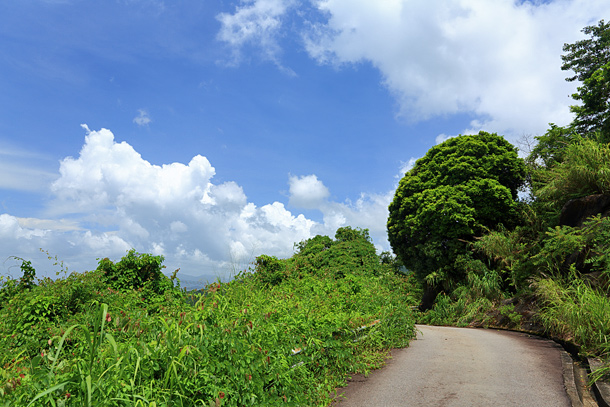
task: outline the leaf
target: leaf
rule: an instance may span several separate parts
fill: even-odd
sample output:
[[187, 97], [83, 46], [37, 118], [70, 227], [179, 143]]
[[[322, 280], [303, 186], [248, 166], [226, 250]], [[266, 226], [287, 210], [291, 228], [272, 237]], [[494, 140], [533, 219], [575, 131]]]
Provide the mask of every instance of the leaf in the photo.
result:
[[66, 382], [61, 383], [50, 388], [40, 393], [34, 397], [27, 406], [29, 407], [31, 405], [37, 400], [47, 395], [52, 393], [57, 390], [61, 390], [69, 383], [71, 383], [68, 381], [64, 381]]

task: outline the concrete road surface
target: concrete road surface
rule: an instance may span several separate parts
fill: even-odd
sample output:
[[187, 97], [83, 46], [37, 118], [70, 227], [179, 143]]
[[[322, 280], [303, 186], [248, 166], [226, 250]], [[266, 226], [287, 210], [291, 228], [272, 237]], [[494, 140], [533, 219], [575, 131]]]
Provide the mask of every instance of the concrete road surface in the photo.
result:
[[393, 357], [384, 368], [372, 373], [368, 378], [355, 378], [343, 391], [346, 398], [335, 404], [340, 407], [403, 406], [449, 407], [498, 406], [533, 407], [537, 406], [560, 407], [571, 405], [564, 387], [561, 358], [561, 347], [551, 341], [518, 333], [492, 330], [425, 326], [416, 326], [421, 331], [410, 346], [393, 352]]

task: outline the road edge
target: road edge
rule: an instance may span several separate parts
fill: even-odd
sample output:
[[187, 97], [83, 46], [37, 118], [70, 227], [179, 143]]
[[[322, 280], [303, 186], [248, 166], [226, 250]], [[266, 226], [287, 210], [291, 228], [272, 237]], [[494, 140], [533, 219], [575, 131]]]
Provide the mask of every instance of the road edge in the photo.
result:
[[[603, 407], [610, 407], [610, 384], [606, 382], [600, 380], [593, 383], [593, 390], [597, 398], [599, 405]], [[589, 368], [593, 371], [603, 366], [601, 360], [594, 358], [588, 358]]]
[[583, 407], [583, 404], [579, 396], [574, 375], [573, 364], [574, 363], [572, 358], [565, 350], [561, 350], [561, 359], [563, 371], [564, 386], [572, 407]]

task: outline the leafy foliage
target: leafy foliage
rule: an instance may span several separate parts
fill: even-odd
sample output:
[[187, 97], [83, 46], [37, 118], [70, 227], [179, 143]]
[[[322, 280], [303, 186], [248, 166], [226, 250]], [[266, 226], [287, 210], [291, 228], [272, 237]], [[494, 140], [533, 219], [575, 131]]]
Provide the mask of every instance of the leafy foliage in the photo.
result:
[[610, 194], [610, 145], [602, 144], [590, 139], [584, 139], [576, 143], [569, 145], [563, 153], [563, 161], [541, 175], [546, 183], [535, 192], [539, 199], [554, 202], [559, 208], [570, 199], [595, 194]]
[[535, 137], [537, 143], [530, 153], [527, 158], [527, 163], [530, 169], [537, 169], [541, 167], [545, 169], [549, 169], [564, 161], [565, 151], [566, 148], [580, 138], [576, 132], [571, 128], [561, 127], [551, 123], [551, 127], [544, 135]]
[[576, 115], [573, 124], [578, 132], [584, 135], [601, 132], [602, 136], [601, 142], [610, 142], [610, 24], [602, 20], [596, 25], [585, 27], [582, 31], [591, 37], [572, 44], [565, 44], [563, 50], [568, 53], [562, 56], [563, 63], [562, 70], [572, 70], [575, 74], [565, 80], [572, 81], [578, 80], [583, 83], [572, 97], [583, 104], [570, 107]]
[[141, 254], [132, 249], [118, 262], [114, 263], [106, 257], [100, 260], [97, 270], [104, 274], [107, 284], [111, 287], [117, 290], [125, 290], [144, 289], [155, 294], [161, 294], [173, 287], [171, 280], [161, 272], [162, 268], [163, 256], [155, 256], [148, 254]]
[[389, 207], [388, 234], [390, 243], [394, 251], [407, 268], [414, 271], [420, 280], [438, 285], [437, 281], [447, 287], [464, 278], [465, 274], [456, 267], [456, 259], [468, 251], [467, 242], [487, 228], [492, 228], [501, 223], [511, 226], [518, 221], [517, 191], [525, 179], [525, 164], [517, 155], [516, 149], [503, 138], [495, 134], [481, 132], [477, 135], [462, 136], [450, 139], [430, 149], [401, 180], [393, 201]]
[[588, 266], [589, 272], [599, 273], [598, 283], [604, 284], [605, 288], [610, 288], [607, 284], [610, 280], [610, 218], [602, 218], [598, 215], [584, 222], [583, 226], [579, 228], [564, 226], [558, 226], [554, 228], [549, 228], [546, 239], [542, 243], [540, 252], [531, 259], [540, 268], [555, 275], [567, 275], [570, 271], [570, 266], [574, 264], [569, 262], [570, 258], [577, 254], [583, 264]]
[[606, 354], [610, 349], [610, 326], [607, 322], [610, 318], [610, 298], [598, 290], [590, 286], [581, 278], [574, 274], [563, 279], [541, 279], [536, 284], [536, 292], [543, 306], [539, 314], [540, 318], [548, 332], [556, 336], [572, 342], [582, 347], [585, 353], [594, 354]]
[[[172, 406], [327, 405], [335, 388], [345, 383], [347, 374], [354, 372], [366, 373], [382, 364], [388, 348], [406, 345], [415, 332], [410, 306], [414, 304], [411, 278], [395, 273], [390, 265], [381, 265], [365, 230], [342, 228], [333, 239], [319, 236], [299, 244], [300, 251], [289, 260], [260, 255], [254, 273], [244, 272], [228, 283], [212, 283], [193, 297], [173, 286], [157, 293], [147, 285], [152, 280], [140, 269], [160, 270], [159, 257], [130, 252], [116, 264], [105, 260], [94, 272], [72, 274], [63, 279], [40, 281], [34, 288], [14, 293], [7, 308], [0, 309], [0, 405], [63, 406]], [[323, 271], [314, 268], [315, 260], [325, 263]], [[129, 270], [124, 276], [107, 277], [121, 270]], [[353, 254], [357, 256], [353, 261], [347, 258]]]
[[299, 276], [307, 273], [325, 275], [335, 278], [342, 278], [349, 274], [379, 275], [382, 271], [387, 271], [388, 267], [383, 265], [380, 257], [376, 255], [376, 250], [366, 229], [352, 228], [348, 226], [340, 228], [336, 231], [335, 241], [328, 237], [319, 235], [299, 243], [295, 245], [296, 253], [291, 259], [281, 260], [265, 255], [256, 258], [256, 276], [261, 282], [274, 284], [289, 276]]

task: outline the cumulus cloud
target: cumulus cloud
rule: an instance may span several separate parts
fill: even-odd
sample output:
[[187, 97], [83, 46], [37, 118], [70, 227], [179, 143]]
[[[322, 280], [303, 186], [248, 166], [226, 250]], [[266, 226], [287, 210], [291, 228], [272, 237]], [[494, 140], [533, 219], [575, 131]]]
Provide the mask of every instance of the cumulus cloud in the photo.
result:
[[133, 122], [137, 124], [139, 126], [144, 126], [148, 125], [151, 121], [151, 119], [147, 111], [143, 109], [138, 109], [138, 114], [133, 120]]
[[289, 203], [297, 208], [310, 209], [319, 208], [322, 203], [329, 197], [330, 193], [327, 187], [318, 179], [316, 175], [309, 175], [300, 177], [296, 176], [291, 176], [289, 180], [289, 188], [290, 198]]
[[11, 216], [7, 214], [0, 214], [0, 237], [7, 238], [25, 239], [30, 240], [35, 237], [44, 237], [45, 231], [41, 229], [35, 227], [25, 228], [21, 226], [18, 218]]
[[[451, 138], [456, 137], [456, 135], [447, 135], [443, 133], [441, 133], [436, 137], [435, 142], [437, 145], [442, 143], [450, 139]], [[475, 134], [479, 133], [477, 132], [473, 133]]]
[[399, 180], [403, 178], [406, 173], [413, 168], [418, 158], [414, 157], [412, 157], [406, 162], [402, 162], [400, 168], [399, 173], [395, 175], [395, 179]]
[[493, 131], [518, 133], [522, 131], [542, 132], [550, 122], [565, 123], [570, 122], [569, 95], [575, 86], [564, 81], [566, 74], [560, 70], [562, 45], [577, 39], [579, 30], [591, 22], [592, 15], [602, 17], [610, 12], [610, 3], [603, 1], [558, 1], [547, 3], [518, 2], [503, 0], [491, 2], [479, 0], [444, 0], [433, 2], [423, 0], [386, 2], [338, 0], [318, 2], [318, 9], [327, 16], [325, 21], [312, 24], [310, 32], [305, 35], [306, 46], [310, 55], [322, 63], [344, 64], [368, 61], [382, 72], [384, 83], [400, 102], [400, 114], [411, 119], [419, 120], [441, 115], [474, 112], [478, 117], [467, 131], [472, 132], [483, 128]]
[[605, 0], [557, 0], [548, 2], [503, 0], [492, 1], [476, 0], [403, 0], [383, 1], [323, 0], [297, 3], [287, 0], [244, 0], [233, 14], [224, 13], [217, 16], [222, 25], [218, 38], [231, 46], [238, 61], [246, 44], [255, 44], [264, 50], [265, 57], [279, 64], [279, 39], [288, 29], [282, 23], [282, 19], [293, 18], [301, 20], [303, 44], [309, 55], [320, 63], [342, 66], [368, 62], [378, 69], [388, 90], [399, 102], [398, 116], [415, 121], [462, 113], [473, 115], [473, 120], [463, 134], [475, 133], [482, 129], [509, 135], [512, 140], [523, 134], [539, 134], [545, 132], [550, 122], [562, 125], [571, 122], [569, 107], [576, 84], [564, 81], [567, 73], [560, 70], [563, 44], [582, 39], [581, 29], [610, 14], [610, 3]]
[[385, 195], [363, 195], [355, 202], [331, 202], [330, 191], [316, 175], [290, 176], [288, 182], [290, 190], [289, 202], [293, 207], [321, 210], [323, 222], [314, 221], [301, 214], [292, 213], [281, 201], [258, 206], [248, 200], [242, 188], [234, 182], [214, 183], [215, 169], [205, 157], [196, 154], [189, 162], [154, 165], [147, 161], [129, 143], [116, 141], [113, 133], [107, 129], [93, 131], [83, 124], [86, 133], [85, 141], [77, 157], [67, 157], [60, 161], [59, 176], [50, 186], [53, 197], [47, 212], [48, 218], [19, 218], [6, 214], [0, 214], [0, 239], [7, 243], [2, 247], [5, 253], [33, 260], [37, 270], [49, 271], [49, 266], [39, 248], [58, 254], [71, 270], [90, 270], [96, 268], [98, 258], [120, 259], [130, 247], [142, 252], [164, 255], [169, 271], [179, 267], [188, 274], [227, 277], [227, 271], [235, 272], [243, 268], [259, 254], [287, 257], [292, 256], [294, 243], [321, 234], [333, 236], [338, 227], [345, 226], [368, 228], [379, 250], [388, 250], [385, 229], [387, 210], [393, 191]]

